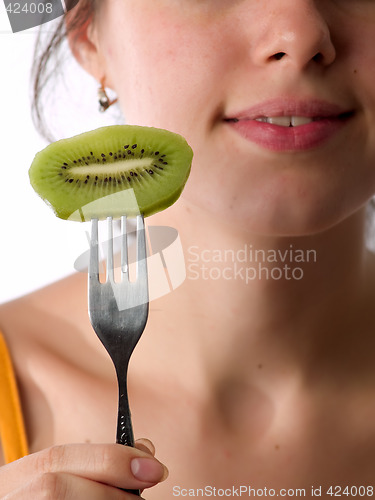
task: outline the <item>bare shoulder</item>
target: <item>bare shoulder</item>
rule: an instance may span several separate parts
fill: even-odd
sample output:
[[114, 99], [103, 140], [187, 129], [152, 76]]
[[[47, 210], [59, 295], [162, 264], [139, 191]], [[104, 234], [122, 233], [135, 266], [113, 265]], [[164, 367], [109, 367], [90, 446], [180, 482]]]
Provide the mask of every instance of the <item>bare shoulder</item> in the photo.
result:
[[[22, 395], [26, 395], [30, 389], [31, 382], [36, 383], [38, 377], [40, 383], [46, 384], [46, 377], [44, 373], [48, 366], [50, 379], [54, 377], [53, 362], [58, 359], [68, 363], [74, 361], [77, 345], [71, 342], [72, 338], [79, 342], [79, 333], [72, 330], [81, 328], [81, 321], [78, 316], [82, 306], [79, 302], [79, 277], [72, 276], [29, 294], [0, 306], [0, 328], [8, 347]], [[73, 311], [72, 301], [76, 301], [76, 306]]]
[[[65, 366], [64, 370], [75, 369], [79, 372], [91, 374], [97, 376], [97, 367], [101, 366], [96, 355], [98, 339], [93, 335], [88, 316], [87, 303], [87, 275], [77, 273], [26, 296], [0, 306], [0, 328], [5, 338], [10, 351], [17, 375], [22, 383], [26, 382], [38, 372], [43, 379], [52, 378], [58, 371], [58, 365]], [[47, 385], [49, 380], [43, 380]]]
[[[103, 392], [102, 385], [107, 390], [106, 381], [101, 382], [106, 370], [106, 355], [102, 364], [95, 342], [98, 340], [92, 333], [87, 312], [86, 276], [82, 275], [74, 275], [29, 295], [0, 306], [0, 328], [3, 332], [10, 351], [18, 381], [31, 452], [57, 443], [105, 440], [101, 434], [96, 435], [88, 423], [90, 417], [84, 413], [92, 410], [93, 401]], [[82, 408], [82, 423], [78, 420], [73, 422], [71, 416], [78, 408]], [[98, 426], [96, 419], [92, 419], [94, 425]]]
[[80, 322], [84, 317], [83, 310], [85, 306], [84, 279], [81, 275], [73, 275], [34, 292], [0, 306], [0, 328], [10, 348], [14, 350], [16, 357], [18, 349], [22, 349], [22, 345], [27, 344], [30, 349], [31, 344], [49, 345], [58, 340], [58, 336], [50, 335], [51, 331], [58, 332], [68, 323], [74, 321]]

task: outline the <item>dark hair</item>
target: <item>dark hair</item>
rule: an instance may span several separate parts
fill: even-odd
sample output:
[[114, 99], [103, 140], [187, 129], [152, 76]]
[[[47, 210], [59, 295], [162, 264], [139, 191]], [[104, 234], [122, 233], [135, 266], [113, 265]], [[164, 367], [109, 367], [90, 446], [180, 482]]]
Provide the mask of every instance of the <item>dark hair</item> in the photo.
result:
[[[69, 33], [79, 29], [81, 27], [93, 17], [98, 0], [65, 0], [66, 14], [59, 19], [56, 26], [52, 32], [46, 32], [46, 25], [41, 25], [38, 35], [34, 52], [34, 61], [32, 73], [32, 116], [34, 124], [42, 136], [49, 140], [53, 140], [47, 125], [43, 111], [42, 101], [42, 96], [49, 81], [57, 74], [62, 62], [61, 54]], [[69, 16], [69, 22], [67, 22], [67, 16]], [[47, 29], [50, 29], [50, 22]]]

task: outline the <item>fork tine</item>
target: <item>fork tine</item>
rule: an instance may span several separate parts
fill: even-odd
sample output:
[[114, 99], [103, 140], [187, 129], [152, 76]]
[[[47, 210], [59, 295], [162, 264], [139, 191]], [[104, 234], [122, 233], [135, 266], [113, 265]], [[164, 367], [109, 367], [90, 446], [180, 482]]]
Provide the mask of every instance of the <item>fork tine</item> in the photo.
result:
[[90, 249], [89, 272], [89, 279], [99, 279], [99, 254], [98, 231], [98, 219], [92, 219], [91, 235], [90, 244]]
[[137, 279], [144, 279], [147, 275], [147, 260], [146, 247], [145, 230], [144, 219], [143, 215], [138, 215], [137, 218], [137, 262], [136, 267]]
[[121, 239], [122, 237], [121, 246], [121, 267], [122, 277], [124, 280], [125, 276], [124, 275], [128, 274], [128, 260], [127, 239], [127, 217], [122, 215], [121, 220], [121, 232], [122, 234]]
[[112, 217], [107, 217], [108, 233], [107, 249], [107, 253], [106, 280], [109, 281], [113, 281], [114, 279], [114, 267], [113, 244], [113, 224]]

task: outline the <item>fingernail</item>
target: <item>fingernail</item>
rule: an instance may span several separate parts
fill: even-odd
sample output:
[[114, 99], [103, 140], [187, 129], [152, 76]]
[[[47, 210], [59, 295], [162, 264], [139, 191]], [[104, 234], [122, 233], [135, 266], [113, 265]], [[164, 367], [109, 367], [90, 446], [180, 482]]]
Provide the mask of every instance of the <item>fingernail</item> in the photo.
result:
[[168, 476], [168, 472], [165, 466], [156, 460], [147, 458], [134, 458], [131, 462], [131, 470], [134, 476], [138, 479], [142, 481], [149, 482], [159, 482], [164, 480]]

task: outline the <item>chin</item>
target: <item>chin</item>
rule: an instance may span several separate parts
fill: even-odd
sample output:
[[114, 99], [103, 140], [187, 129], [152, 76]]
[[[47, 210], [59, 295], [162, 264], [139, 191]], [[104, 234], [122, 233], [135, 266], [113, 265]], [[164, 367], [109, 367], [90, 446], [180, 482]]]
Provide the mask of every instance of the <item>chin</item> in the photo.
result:
[[354, 170], [346, 166], [340, 177], [335, 169], [326, 164], [309, 164], [284, 166], [255, 163], [234, 169], [227, 168], [233, 175], [229, 176], [214, 162], [208, 162], [216, 168], [194, 168], [183, 193], [183, 197], [188, 203], [197, 208], [197, 218], [206, 216], [213, 224], [222, 223], [234, 230], [261, 235], [293, 237], [317, 235], [331, 229], [347, 220], [352, 220], [356, 213], [363, 218], [363, 211], [374, 190], [375, 180], [367, 174], [365, 183], [359, 176]]
[[[289, 200], [275, 202], [264, 198], [250, 197], [225, 200], [224, 196], [211, 197], [206, 196], [203, 201], [195, 196], [193, 199], [189, 198], [188, 203], [195, 206], [198, 212], [206, 215], [208, 219], [226, 226], [228, 230], [246, 234], [245, 238], [254, 235], [260, 235], [266, 237], [303, 237], [317, 235], [331, 229], [340, 224], [347, 218], [351, 218], [356, 211], [348, 212], [344, 211], [340, 204], [331, 202], [324, 205], [321, 200], [310, 200], [304, 203], [293, 203]], [[363, 206], [356, 210], [362, 213]]]

